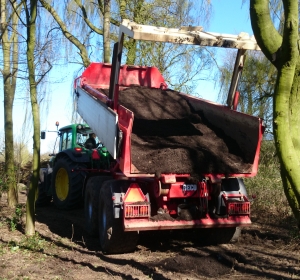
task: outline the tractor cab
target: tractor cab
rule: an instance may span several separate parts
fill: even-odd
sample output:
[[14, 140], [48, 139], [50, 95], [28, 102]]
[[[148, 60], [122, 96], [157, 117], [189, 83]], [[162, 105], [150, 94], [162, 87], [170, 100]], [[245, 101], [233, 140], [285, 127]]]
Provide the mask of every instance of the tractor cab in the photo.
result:
[[[100, 143], [98, 138], [93, 131], [88, 125], [84, 124], [70, 124], [70, 125], [60, 128], [58, 132], [59, 138], [59, 150], [55, 157], [59, 157], [63, 155], [66, 156], [74, 162], [81, 164], [85, 164], [85, 168], [91, 169], [95, 169], [109, 168], [110, 162], [110, 156], [106, 148]], [[91, 146], [90, 143], [91, 137], [95, 144]]]
[[[60, 144], [59, 142], [59, 152], [70, 149], [74, 149], [79, 147], [84, 148], [86, 143], [90, 136], [93, 132], [91, 128], [88, 126], [84, 124], [72, 124], [59, 129]], [[95, 140], [96, 140], [97, 143], [97, 137]]]

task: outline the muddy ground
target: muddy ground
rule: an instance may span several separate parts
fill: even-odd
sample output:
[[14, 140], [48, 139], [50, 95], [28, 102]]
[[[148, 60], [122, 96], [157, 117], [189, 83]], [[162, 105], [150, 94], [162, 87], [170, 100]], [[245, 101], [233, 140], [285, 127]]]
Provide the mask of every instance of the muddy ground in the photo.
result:
[[[243, 229], [238, 242], [231, 244], [212, 246], [206, 246], [201, 244], [195, 232], [190, 231], [154, 232], [140, 233], [140, 238], [136, 249], [133, 253], [118, 255], [106, 255], [102, 254], [98, 239], [89, 237], [83, 227], [83, 209], [62, 212], [51, 205], [36, 210], [36, 226], [37, 236], [29, 238], [24, 237], [24, 218], [19, 221], [18, 216], [6, 207], [6, 195], [1, 197], [0, 212], [0, 279], [300, 279], [300, 256], [299, 233], [296, 229], [294, 220], [282, 221], [279, 217], [272, 222], [266, 224], [264, 220], [268, 213], [257, 214], [252, 218], [254, 222], [251, 227]], [[20, 195], [20, 209], [24, 211], [25, 195], [24, 190]]]

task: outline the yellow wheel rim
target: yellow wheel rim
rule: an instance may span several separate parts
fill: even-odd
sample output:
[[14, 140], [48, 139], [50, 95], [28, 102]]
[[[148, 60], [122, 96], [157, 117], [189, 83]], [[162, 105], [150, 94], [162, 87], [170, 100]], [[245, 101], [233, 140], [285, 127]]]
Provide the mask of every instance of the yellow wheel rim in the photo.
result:
[[56, 175], [55, 182], [55, 186], [56, 194], [59, 200], [64, 201], [66, 198], [69, 192], [69, 179], [67, 171], [63, 168], [60, 168], [57, 173]]

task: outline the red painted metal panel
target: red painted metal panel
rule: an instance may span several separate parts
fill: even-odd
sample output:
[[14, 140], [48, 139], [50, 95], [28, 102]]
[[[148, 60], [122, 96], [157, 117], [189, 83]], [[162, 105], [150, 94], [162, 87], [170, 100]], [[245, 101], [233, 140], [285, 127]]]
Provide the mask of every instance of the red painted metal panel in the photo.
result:
[[119, 127], [120, 129], [123, 133], [123, 139], [122, 150], [120, 158], [120, 169], [125, 175], [129, 175], [131, 172], [131, 134], [133, 123], [134, 115], [131, 111], [120, 105], [118, 107]]
[[[156, 67], [132, 66], [123, 65], [120, 69], [119, 81], [119, 85], [126, 87], [133, 85], [137, 85], [144, 86], [152, 88], [161, 88], [166, 89], [167, 85], [163, 77], [159, 71]], [[105, 89], [109, 88], [110, 80], [111, 68], [111, 64], [103, 63], [91, 63], [81, 75], [81, 79], [82, 83], [86, 84], [94, 88], [100, 88]]]
[[251, 221], [249, 216], [230, 216], [226, 218], [213, 219], [209, 217], [203, 219], [187, 221], [183, 220], [175, 220], [154, 221], [147, 219], [125, 219], [124, 224], [124, 231], [132, 231], [161, 230], [178, 229], [199, 228], [203, 228], [226, 227], [235, 227], [239, 226], [240, 227], [247, 226], [251, 225]]

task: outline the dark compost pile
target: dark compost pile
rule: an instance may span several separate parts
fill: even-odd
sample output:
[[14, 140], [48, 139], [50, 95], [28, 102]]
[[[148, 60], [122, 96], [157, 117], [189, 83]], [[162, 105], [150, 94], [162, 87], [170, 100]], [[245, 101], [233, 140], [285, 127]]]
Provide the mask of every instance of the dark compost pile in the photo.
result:
[[224, 141], [225, 135], [221, 136], [214, 129], [205, 119], [201, 118], [201, 114], [194, 111], [188, 103], [188, 101], [176, 92], [171, 90], [150, 89], [150, 88], [134, 86], [121, 91], [119, 97], [119, 103], [134, 113], [134, 119], [131, 143], [131, 151], [132, 163], [141, 173], [155, 173], [159, 176], [162, 173], [189, 173], [193, 176], [198, 177], [206, 173], [223, 174], [248, 172], [252, 165], [243, 161], [242, 155], [238, 148], [234, 149], [235, 143], [229, 143], [226, 135], [226, 142]]

